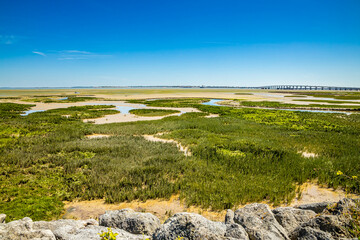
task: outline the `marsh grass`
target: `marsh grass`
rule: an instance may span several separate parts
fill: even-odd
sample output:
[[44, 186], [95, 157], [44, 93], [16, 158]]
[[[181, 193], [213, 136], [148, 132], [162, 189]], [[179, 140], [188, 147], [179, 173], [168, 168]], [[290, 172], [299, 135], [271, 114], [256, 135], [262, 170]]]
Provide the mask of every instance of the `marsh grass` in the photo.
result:
[[[248, 101], [240, 101], [241, 106], [252, 107], [273, 108], [280, 108], [287, 109], [285, 108], [292, 109], [330, 109], [343, 110], [360, 111], [360, 106], [348, 105], [333, 105], [313, 104], [303, 105], [297, 104], [283, 103], [271, 101], [262, 101], [258, 102]], [[313, 100], [308, 100], [306, 101], [311, 102]], [[300, 101], [304, 101], [306, 100], [297, 100]], [[338, 102], [334, 101], [332, 101], [336, 103]]]
[[[0, 104], [1, 126], [0, 165], [0, 212], [6, 213], [11, 220], [28, 216], [38, 220], [58, 218], [62, 211], [62, 201], [77, 199], [87, 200], [104, 198], [107, 203], [162, 198], [167, 199], [177, 193], [189, 205], [195, 205], [216, 210], [232, 208], [240, 204], [265, 201], [277, 205], [290, 202], [295, 196], [299, 185], [309, 180], [317, 179], [320, 183], [334, 188], [340, 187], [350, 192], [359, 193], [360, 189], [358, 182], [337, 176], [335, 172], [340, 171], [349, 176], [359, 176], [360, 118], [357, 114], [349, 115], [293, 112], [274, 110], [207, 106], [199, 104], [206, 99], [171, 99], [148, 101], [152, 106], [189, 106], [196, 107], [204, 113], [186, 113], [179, 116], [171, 116], [160, 120], [143, 122], [116, 123], [97, 125], [82, 122], [81, 118], [95, 117], [111, 113], [109, 107], [91, 106], [52, 110], [23, 116], [18, 115], [30, 106], [16, 104], [6, 105]], [[147, 141], [140, 135], [166, 132], [161, 138], [174, 139], [190, 149], [192, 156], [184, 156], [174, 144]], [[113, 135], [109, 138], [89, 139], [84, 136], [95, 133]], [[299, 152], [306, 150], [318, 154], [313, 158], [304, 158]], [[208, 113], [219, 114], [218, 118], [204, 118]], [[61, 117], [65, 115], [75, 114], [69, 118]]]
[[323, 98], [332, 98], [341, 100], [360, 100], [360, 92], [340, 91], [315, 91], [311, 92], [301, 91], [271, 91], [269, 92], [280, 93], [287, 93], [303, 95], [316, 97]]
[[131, 113], [140, 116], [164, 116], [176, 113], [180, 113], [181, 112], [177, 110], [173, 110], [155, 109], [135, 109], [128, 111]]
[[22, 99], [22, 101], [29, 102], [34, 102], [53, 103], [68, 103], [81, 102], [93, 100], [103, 100], [95, 97], [84, 96], [72, 95], [33, 95], [35, 96], [30, 96], [26, 98]]

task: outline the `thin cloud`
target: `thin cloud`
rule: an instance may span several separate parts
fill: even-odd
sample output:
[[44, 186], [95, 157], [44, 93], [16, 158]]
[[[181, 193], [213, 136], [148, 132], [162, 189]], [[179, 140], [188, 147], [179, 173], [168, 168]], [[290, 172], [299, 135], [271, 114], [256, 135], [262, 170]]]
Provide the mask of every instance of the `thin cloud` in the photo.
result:
[[17, 38], [13, 35], [0, 35], [0, 44], [10, 45], [16, 42], [17, 40]]
[[57, 59], [60, 60], [82, 60], [86, 59], [105, 58], [111, 56], [109, 55], [99, 54], [87, 51], [79, 50], [60, 50], [62, 51], [57, 51], [59, 55], [58, 55]]
[[46, 57], [47, 55], [45, 53], [37, 51], [32, 51], [32, 53]]
[[87, 59], [89, 58], [77, 57], [59, 57], [58, 60], [78, 60]]
[[69, 53], [82, 54], [88, 54], [86, 55], [91, 54], [93, 54], [91, 52], [78, 50], [64, 50], [59, 52], [65, 53]]

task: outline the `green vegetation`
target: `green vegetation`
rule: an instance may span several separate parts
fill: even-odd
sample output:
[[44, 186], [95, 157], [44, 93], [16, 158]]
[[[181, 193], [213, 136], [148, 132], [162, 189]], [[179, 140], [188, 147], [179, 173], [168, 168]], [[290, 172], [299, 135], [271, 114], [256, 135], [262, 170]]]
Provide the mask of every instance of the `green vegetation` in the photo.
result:
[[242, 93], [238, 92], [240, 93], [235, 93], [235, 95], [254, 95], [251, 93]]
[[95, 97], [82, 96], [70, 95], [34, 95], [36, 96], [31, 96], [33, 97], [23, 99], [22, 101], [29, 102], [34, 102], [53, 103], [59, 103], [57, 102], [66, 103], [80, 102], [98, 99]]
[[360, 102], [349, 101], [345, 101], [331, 100], [320, 100], [314, 99], [316, 100], [312, 99], [296, 99], [292, 101], [297, 101], [314, 102], [322, 102], [327, 103], [344, 104], [360, 104]]
[[173, 110], [155, 109], [134, 109], [129, 111], [131, 113], [140, 116], [165, 116], [170, 114], [179, 113], [181, 112], [177, 110]]
[[293, 109], [330, 109], [345, 110], [360, 111], [360, 107], [355, 105], [331, 105], [313, 104], [305, 105], [295, 104], [283, 103], [272, 101], [262, 101], [258, 102], [246, 101], [240, 101], [241, 106], [252, 107], [272, 108]]
[[[201, 105], [207, 99], [168, 99], [149, 101], [140, 100], [132, 101], [160, 107], [179, 106], [196, 107], [204, 113], [187, 113], [154, 121], [133, 122], [98, 125], [81, 122], [82, 118], [98, 117], [104, 114], [114, 113], [110, 106], [89, 106], [57, 109], [20, 116], [21, 112], [29, 108], [29, 105], [9, 104], [0, 104], [0, 112], [2, 120], [0, 124], [0, 212], [6, 213], [10, 220], [29, 216], [35, 220], [58, 218], [61, 214], [64, 200], [70, 201], [75, 199], [90, 200], [103, 198], [109, 203], [160, 198], [167, 199], [177, 193], [187, 204], [220, 210], [251, 202], [267, 201], [276, 205], [289, 202], [295, 197], [301, 184], [309, 180], [315, 180], [330, 187], [343, 187], [347, 192], [360, 193], [359, 181], [354, 181], [354, 177], [360, 177], [359, 149], [360, 145], [360, 117], [357, 113], [352, 115], [297, 112], [248, 108], [238, 108]], [[161, 137], [178, 141], [192, 152], [192, 156], [186, 156], [178, 150], [175, 144], [147, 141], [141, 135], [155, 133], [166, 132]], [[84, 136], [92, 133], [109, 134], [109, 138], [89, 139]], [[317, 157], [305, 158], [300, 154], [305, 151], [316, 153]], [[204, 118], [209, 113], [221, 115], [216, 118]], [[344, 173], [340, 177], [338, 171]]]
[[107, 232], [103, 232], [102, 230], [102, 232], [97, 235], [99, 235], [101, 240], [116, 240], [116, 235], [117, 237], [118, 233], [113, 233], [111, 228], [107, 228], [108, 231]]
[[179, 107], [177, 108], [184, 107], [196, 107], [200, 104], [206, 102], [207, 102], [211, 99], [201, 98], [182, 98], [180, 99], [169, 99], [149, 100], [130, 100], [127, 102], [131, 103], [142, 104], [146, 104], [147, 106], [156, 107]]
[[295, 94], [304, 95], [322, 98], [330, 98], [346, 100], [360, 100], [360, 92], [339, 91], [338, 92], [330, 91], [332, 92], [324, 91], [317, 91], [311, 92], [299, 91], [301, 92], [293, 91], [290, 92], [286, 91], [277, 91], [274, 93], [288, 93]]

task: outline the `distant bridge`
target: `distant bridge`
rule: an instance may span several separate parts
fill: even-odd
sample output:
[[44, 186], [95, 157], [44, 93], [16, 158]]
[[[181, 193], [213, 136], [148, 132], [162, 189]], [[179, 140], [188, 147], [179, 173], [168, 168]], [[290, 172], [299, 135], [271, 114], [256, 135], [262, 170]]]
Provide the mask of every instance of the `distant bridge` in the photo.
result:
[[345, 90], [352, 91], [360, 91], [360, 88], [358, 87], [343, 87], [325, 86], [321, 86], [303, 85], [272, 85], [270, 86], [265, 86], [257, 87], [257, 89], [264, 89], [283, 90], [342, 90], [347, 91]]

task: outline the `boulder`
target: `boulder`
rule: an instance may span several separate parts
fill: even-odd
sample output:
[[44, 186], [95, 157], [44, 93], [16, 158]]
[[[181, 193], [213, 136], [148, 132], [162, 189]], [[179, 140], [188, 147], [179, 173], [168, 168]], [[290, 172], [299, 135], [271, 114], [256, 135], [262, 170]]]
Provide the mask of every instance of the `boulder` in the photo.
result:
[[0, 223], [5, 223], [6, 215], [4, 214], [0, 214]]
[[297, 228], [301, 226], [301, 224], [308, 222], [310, 219], [314, 218], [316, 214], [314, 211], [310, 210], [306, 210], [298, 209], [290, 207], [281, 207], [277, 208], [272, 211], [276, 219], [281, 226], [286, 230], [288, 234], [290, 234]]
[[289, 239], [288, 235], [285, 229], [278, 223], [268, 205], [264, 204], [259, 204], [255, 203], [253, 204], [247, 205], [243, 208], [236, 210], [234, 216], [235, 223], [237, 223], [244, 227], [250, 238], [250, 239], [255, 240], [255, 239], [260, 240], [267, 239], [265, 240], [278, 239]]
[[360, 204], [359, 199], [357, 199], [343, 198], [343, 199], [329, 206], [324, 212], [326, 214], [328, 214], [340, 216], [350, 216], [350, 215], [354, 210], [356, 211], [360, 211]]
[[[225, 235], [227, 231], [227, 227], [224, 223], [211, 221], [198, 214], [192, 213], [185, 213], [178, 213], [169, 218], [165, 222], [161, 227], [157, 229], [153, 235], [153, 240], [171, 240], [176, 239], [179, 237], [183, 237], [184, 240], [193, 240], [197, 239], [210, 240], [227, 239]], [[233, 231], [229, 231], [230, 236]]]
[[320, 230], [327, 233], [331, 234], [333, 237], [338, 238], [346, 238], [351, 236], [349, 234], [345, 227], [345, 223], [340, 220], [338, 216], [330, 215], [321, 215], [319, 216], [314, 218], [309, 221], [309, 222], [302, 224], [301, 228], [309, 227], [316, 230]]
[[93, 219], [83, 220], [82, 220], [62, 219], [61, 220], [47, 221], [37, 221], [33, 223], [33, 229], [39, 230], [42, 229], [47, 229], [52, 231], [53, 232], [59, 228], [66, 226], [70, 226], [76, 228], [81, 228], [92, 225], [99, 225], [97, 221]]
[[160, 225], [160, 221], [157, 217], [152, 214], [148, 213], [142, 213], [136, 212], [131, 209], [121, 209], [123, 210], [109, 211], [99, 217], [99, 222], [101, 226], [117, 228], [122, 229], [131, 233], [138, 234], [152, 234]]
[[20, 240], [18, 239], [25, 240], [56, 240], [55, 236], [51, 230], [45, 229], [33, 229], [33, 225], [34, 223], [31, 219], [26, 217], [20, 220], [13, 221], [6, 224], [0, 224], [0, 239], [13, 240]]
[[248, 234], [247, 233], [244, 228], [241, 225], [234, 223], [230, 224], [226, 224], [226, 230], [225, 237], [228, 237], [225, 239], [237, 239], [248, 240], [249, 238]]
[[[65, 226], [58, 228], [54, 231], [54, 235], [55, 235], [57, 240], [99, 240], [100, 238], [99, 234], [103, 232], [107, 232], [108, 230], [107, 228], [102, 226], [90, 225], [79, 228], [69, 225], [65, 225]], [[119, 229], [113, 228], [115, 229], [111, 229], [113, 233], [117, 233], [116, 239], [119, 240], [142, 240], [149, 239], [150, 237], [146, 235], [136, 235], [126, 232], [125, 230]]]
[[330, 234], [317, 229], [315, 229], [308, 227], [299, 227], [294, 233], [291, 238], [293, 240], [332, 240], [334, 239]]
[[321, 202], [319, 203], [303, 204], [295, 207], [304, 210], [311, 210], [315, 212], [316, 213], [320, 213], [324, 211], [327, 207], [332, 205], [336, 202]]

